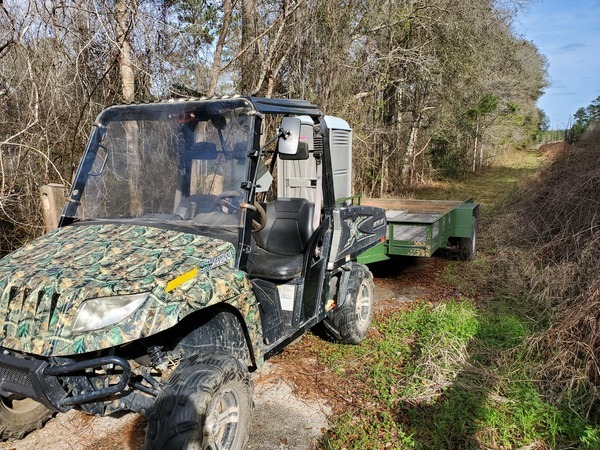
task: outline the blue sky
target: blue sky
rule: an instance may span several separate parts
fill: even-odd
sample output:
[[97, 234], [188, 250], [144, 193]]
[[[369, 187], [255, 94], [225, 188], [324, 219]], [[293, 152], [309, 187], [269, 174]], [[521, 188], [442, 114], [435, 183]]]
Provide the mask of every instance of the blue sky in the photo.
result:
[[549, 85], [537, 105], [549, 116], [551, 129], [564, 128], [569, 120], [579, 107], [586, 107], [600, 95], [600, 0], [532, 0], [526, 10], [519, 14], [514, 25], [517, 34], [533, 42], [548, 61]]

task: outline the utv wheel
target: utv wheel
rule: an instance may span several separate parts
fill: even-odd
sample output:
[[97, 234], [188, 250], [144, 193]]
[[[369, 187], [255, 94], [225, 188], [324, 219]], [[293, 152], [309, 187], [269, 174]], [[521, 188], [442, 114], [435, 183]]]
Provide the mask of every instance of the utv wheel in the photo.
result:
[[354, 262], [351, 271], [347, 293], [342, 305], [332, 311], [331, 315], [324, 319], [324, 324], [326, 329], [332, 337], [342, 343], [357, 344], [361, 342], [365, 337], [369, 330], [372, 319], [374, 306], [374, 288], [373, 277], [370, 271], [366, 266]]
[[468, 261], [474, 259], [476, 255], [477, 239], [477, 219], [473, 216], [472, 229], [472, 233], [470, 237], [463, 238], [459, 238], [459, 250], [460, 258], [464, 261]]
[[41, 428], [45, 422], [51, 418], [54, 412], [50, 410], [40, 403], [28, 398], [4, 397], [0, 397], [0, 440], [15, 439], [21, 439], [30, 432]]
[[154, 406], [149, 415], [146, 437], [146, 449], [178, 449], [241, 450], [245, 448], [248, 438], [252, 407], [252, 385], [248, 371], [240, 362], [229, 354], [224, 352], [216, 352], [210, 355], [197, 355], [189, 359], [180, 366], [169, 379], [166, 386], [159, 395]]

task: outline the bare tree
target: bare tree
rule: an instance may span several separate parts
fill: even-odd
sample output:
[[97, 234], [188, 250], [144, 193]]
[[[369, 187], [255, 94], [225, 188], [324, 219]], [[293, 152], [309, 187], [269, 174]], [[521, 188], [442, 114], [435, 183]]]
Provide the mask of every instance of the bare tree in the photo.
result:
[[[102, 108], [113, 103], [169, 96], [175, 83], [205, 94], [255, 93], [260, 95], [309, 98], [326, 111], [347, 119], [354, 129], [355, 191], [385, 196], [397, 194], [415, 182], [438, 176], [457, 176], [467, 170], [477, 170], [494, 156], [515, 145], [522, 146], [531, 137], [540, 118], [534, 102], [545, 85], [545, 61], [534, 46], [513, 35], [510, 24], [522, 1], [408, 0], [310, 2], [305, 0], [4, 0], [0, 5], [0, 222], [6, 240], [0, 242], [0, 253], [41, 232], [37, 211], [37, 185], [52, 181], [69, 182], [94, 118]], [[131, 197], [137, 200], [131, 214], [141, 213], [141, 197], [136, 176], [140, 163], [135, 123], [128, 126]], [[481, 100], [494, 97], [498, 106], [491, 113], [480, 110]]]
[[258, 16], [257, 0], [241, 0], [242, 6], [242, 10], [241, 15], [242, 19], [241, 30], [241, 37], [242, 45], [247, 47], [242, 56], [241, 73], [239, 88], [241, 92], [252, 94], [251, 88], [256, 84], [256, 77], [258, 72], [260, 53], [259, 49], [257, 16]]
[[214, 95], [215, 91], [221, 71], [221, 61], [224, 47], [232, 19], [233, 9], [233, 5], [232, 0], [224, 0], [223, 5], [223, 18], [221, 28], [218, 37], [210, 73], [210, 81], [207, 92], [208, 97]]
[[[115, 0], [115, 16], [117, 27], [116, 39], [119, 50], [119, 67], [123, 99], [127, 103], [135, 101], [135, 76], [132, 58], [132, 52], [130, 31], [132, 31], [136, 5], [135, 0]], [[129, 176], [130, 211], [133, 217], [143, 215], [142, 195], [140, 182], [141, 158], [139, 146], [138, 127], [137, 122], [132, 120], [124, 122], [127, 142], [127, 172]]]

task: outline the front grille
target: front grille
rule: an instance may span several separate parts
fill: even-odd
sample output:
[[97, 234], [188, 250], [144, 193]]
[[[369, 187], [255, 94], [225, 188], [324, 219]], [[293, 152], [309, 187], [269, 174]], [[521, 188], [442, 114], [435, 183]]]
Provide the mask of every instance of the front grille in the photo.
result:
[[0, 391], [1, 395], [5, 396], [13, 394], [20, 395], [41, 402], [51, 409], [56, 409], [54, 405], [58, 397], [53, 397], [55, 393], [63, 396], [63, 392], [57, 379], [45, 376], [44, 372], [47, 366], [47, 362], [35, 359], [24, 358], [19, 354], [0, 348]]
[[0, 379], [2, 382], [6, 382], [31, 389], [34, 389], [29, 374], [30, 373], [19, 370], [15, 368], [0, 366]]

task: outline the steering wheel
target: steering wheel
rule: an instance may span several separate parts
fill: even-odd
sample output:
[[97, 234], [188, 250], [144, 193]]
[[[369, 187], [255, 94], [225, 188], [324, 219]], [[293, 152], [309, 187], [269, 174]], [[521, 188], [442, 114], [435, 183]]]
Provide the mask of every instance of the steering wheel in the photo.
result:
[[258, 222], [254, 217], [256, 216], [255, 213], [252, 222], [252, 231], [255, 232], [261, 231], [267, 224], [267, 218], [265, 210], [259, 202], [255, 201], [253, 205], [248, 203], [241, 203], [239, 208], [246, 208], [252, 211], [253, 213], [256, 212], [259, 214], [259, 218]]
[[239, 205], [239, 202], [234, 202], [234, 199], [238, 199], [242, 198], [242, 194], [237, 191], [224, 191], [217, 196], [216, 200], [217, 210], [227, 214], [236, 214], [239, 212], [241, 205]]

